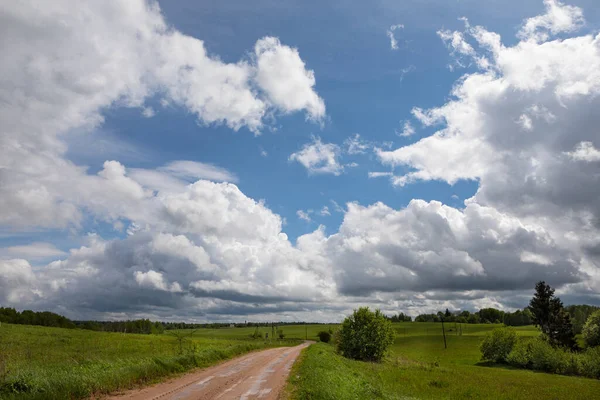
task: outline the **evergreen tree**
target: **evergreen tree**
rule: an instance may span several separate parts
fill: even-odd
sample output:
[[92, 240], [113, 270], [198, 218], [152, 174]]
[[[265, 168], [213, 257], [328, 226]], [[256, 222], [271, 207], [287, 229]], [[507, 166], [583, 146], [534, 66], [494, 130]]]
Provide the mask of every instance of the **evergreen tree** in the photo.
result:
[[534, 324], [539, 327], [551, 345], [565, 347], [573, 349], [576, 348], [576, 343], [572, 324], [569, 315], [564, 309], [562, 302], [559, 298], [554, 296], [555, 290], [543, 281], [541, 281], [536, 284], [534, 296], [530, 302], [530, 311], [531, 309]]

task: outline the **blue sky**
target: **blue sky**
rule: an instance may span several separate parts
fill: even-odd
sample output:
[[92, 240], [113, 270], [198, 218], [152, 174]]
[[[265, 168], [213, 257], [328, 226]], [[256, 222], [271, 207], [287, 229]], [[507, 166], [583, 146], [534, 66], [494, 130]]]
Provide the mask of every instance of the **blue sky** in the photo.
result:
[[[84, 2], [76, 14], [64, 2], [37, 8], [26, 5], [3, 6], [5, 50], [16, 55], [1, 65], [7, 78], [0, 80], [1, 98], [4, 102], [0, 180], [4, 188], [0, 214], [0, 285], [7, 293], [0, 301], [56, 310], [72, 316], [93, 315], [103, 319], [130, 316], [235, 319], [250, 306], [258, 317], [302, 318], [318, 309], [322, 319], [336, 319], [358, 303], [414, 313], [442, 308], [522, 307], [535, 280], [547, 278], [568, 296], [598, 303], [600, 234], [593, 219], [599, 216], [595, 194], [600, 143], [594, 117], [600, 84], [595, 72], [600, 11], [593, 0], [455, 1], [292, 2], [270, 1], [113, 1], [101, 6]], [[124, 286], [112, 306], [98, 300], [90, 291], [104, 273]], [[144, 305], [132, 308], [124, 294], [140, 296]], [[207, 315], [181, 310], [190, 306], [210, 310]], [[60, 294], [88, 306], [56, 300]], [[320, 158], [308, 154], [321, 146]], [[335, 298], [329, 308], [318, 305]]]
[[[317, 79], [316, 90], [326, 102], [327, 118], [321, 125], [307, 122], [302, 114], [278, 118], [272, 129], [255, 138], [245, 127], [234, 133], [226, 127], [199, 126], [196, 117], [181, 109], [160, 110], [156, 117], [147, 119], [136, 109], [107, 110], [104, 128], [146, 154], [143, 160], [133, 159], [128, 165], [132, 167], [153, 167], [174, 159], [183, 159], [212, 163], [230, 170], [240, 178], [238, 186], [253, 199], [265, 199], [270, 208], [287, 219], [285, 230], [291, 239], [313, 230], [320, 223], [337, 230], [343, 214], [338, 213], [325, 217], [314, 216], [314, 223], [297, 219], [296, 210], [333, 208], [332, 199], [342, 206], [349, 201], [365, 204], [381, 201], [395, 208], [405, 206], [412, 198], [433, 199], [456, 206], [475, 193], [476, 182], [459, 182], [452, 186], [442, 182], [422, 182], [397, 190], [385, 179], [367, 179], [368, 171], [389, 171], [370, 154], [346, 157], [347, 161], [360, 164], [340, 176], [324, 175], [309, 175], [301, 165], [290, 163], [287, 158], [315, 135], [326, 142], [339, 144], [357, 132], [364, 139], [379, 143], [392, 142], [394, 147], [408, 144], [432, 133], [436, 129], [417, 127], [417, 133], [408, 139], [399, 136], [404, 120], [410, 120], [412, 107], [433, 108], [446, 98], [453, 84], [465, 71], [450, 71], [451, 56], [435, 31], [442, 28], [461, 29], [463, 23], [457, 19], [464, 16], [507, 36], [513, 36], [524, 16], [539, 11], [544, 6], [537, 2], [526, 2], [521, 12], [506, 13], [503, 6], [494, 5], [488, 13], [473, 7], [477, 2], [457, 2], [451, 6], [434, 2], [424, 5], [413, 2], [402, 4], [366, 4], [348, 8], [342, 4], [259, 2], [248, 6], [238, 2], [203, 4], [192, 1], [159, 2], [168, 23], [184, 33], [204, 40], [208, 51], [226, 62], [233, 62], [245, 57], [258, 37], [277, 36], [285, 44], [298, 48], [307, 67], [315, 71]], [[394, 32], [399, 44], [399, 50], [391, 50], [387, 30], [395, 24], [403, 24], [405, 28]], [[95, 161], [98, 170], [104, 161], [104, 157]], [[261, 157], [261, 149], [269, 154]]]

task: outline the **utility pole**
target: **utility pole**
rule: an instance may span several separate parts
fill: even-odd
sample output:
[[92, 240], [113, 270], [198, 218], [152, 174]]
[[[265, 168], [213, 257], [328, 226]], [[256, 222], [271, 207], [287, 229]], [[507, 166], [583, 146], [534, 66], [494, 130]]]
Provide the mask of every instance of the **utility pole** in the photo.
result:
[[442, 317], [441, 322], [442, 322], [442, 326], [444, 342], [445, 349], [447, 349], [446, 335], [445, 334], [444, 321]]
[[307, 340], [307, 326], [305, 323], [305, 340]]

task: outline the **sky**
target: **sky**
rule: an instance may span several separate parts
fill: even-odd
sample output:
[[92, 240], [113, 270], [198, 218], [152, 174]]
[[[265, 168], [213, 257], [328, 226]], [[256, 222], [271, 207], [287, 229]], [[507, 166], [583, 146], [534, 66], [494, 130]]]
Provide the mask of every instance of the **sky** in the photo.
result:
[[57, 312], [74, 319], [107, 319], [145, 318], [168, 321], [338, 321], [358, 306], [411, 314], [492, 307], [510, 311], [527, 305], [537, 280], [550, 282], [566, 304], [600, 304], [600, 10], [593, 0], [485, 0], [455, 0], [343, 2], [140, 0], [79, 1], [5, 2], [0, 9], [0, 107], [0, 306]]

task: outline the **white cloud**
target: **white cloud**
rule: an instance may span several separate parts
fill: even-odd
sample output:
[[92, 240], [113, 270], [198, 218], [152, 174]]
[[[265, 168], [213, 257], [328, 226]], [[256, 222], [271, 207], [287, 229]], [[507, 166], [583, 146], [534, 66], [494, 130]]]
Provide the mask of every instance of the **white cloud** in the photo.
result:
[[368, 172], [368, 177], [371, 178], [388, 177], [393, 176], [393, 173], [391, 172]]
[[363, 154], [367, 152], [372, 146], [369, 142], [362, 139], [359, 134], [356, 134], [348, 138], [344, 141], [345, 153], [352, 155]]
[[334, 211], [337, 212], [345, 212], [345, 210], [341, 205], [340, 207], [339, 203], [332, 199], [333, 200], [330, 200], [333, 206]]
[[582, 9], [575, 6], [566, 5], [557, 0], [543, 0], [547, 11], [544, 15], [532, 17], [526, 20], [518, 34], [518, 37], [524, 40], [547, 41], [551, 34], [555, 35], [559, 33], [568, 33], [576, 31], [585, 23]]
[[142, 287], [147, 287], [159, 290], [173, 292], [181, 292], [182, 290], [178, 282], [173, 282], [170, 286], [165, 282], [163, 274], [159, 272], [152, 270], [146, 271], [148, 272], [135, 271], [134, 274], [135, 281]]
[[409, 65], [408, 67], [402, 68], [400, 72], [401, 72], [400, 77], [400, 82], [402, 82], [403, 81], [405, 76], [409, 73], [416, 70], [416, 67], [413, 65]]
[[10, 247], [0, 248], [0, 255], [4, 255], [13, 258], [34, 259], [52, 257], [57, 257], [65, 255], [66, 253], [56, 247], [52, 244], [43, 242], [34, 242], [26, 245], [8, 246]]
[[[453, 184], [461, 180], [475, 180], [479, 185], [477, 193], [466, 201], [467, 208], [476, 205], [501, 212], [525, 225], [533, 224], [536, 232], [545, 232], [545, 241], [570, 254], [576, 266], [570, 276], [585, 272], [586, 292], [597, 285], [598, 249], [600, 245], [600, 233], [596, 222], [600, 215], [597, 200], [600, 174], [597, 148], [593, 145], [597, 136], [600, 77], [599, 35], [586, 35], [548, 41], [547, 33], [573, 32], [582, 22], [578, 10], [555, 2], [546, 2], [548, 14], [527, 20], [521, 34], [522, 40], [511, 46], [504, 46], [499, 35], [480, 27], [467, 26], [465, 34], [443, 33], [453, 52], [476, 60], [479, 70], [465, 75], [457, 81], [447, 102], [439, 107], [427, 110], [413, 108], [413, 115], [425, 125], [443, 125], [437, 132], [410, 145], [391, 151], [379, 151], [378, 155], [383, 164], [410, 168], [405, 175], [391, 178], [393, 184], [402, 186], [418, 180], [438, 180]], [[541, 252], [534, 248], [520, 251], [520, 262], [547, 266], [570, 261], [562, 256]], [[474, 48], [466, 42], [468, 36], [479, 46]], [[561, 19], [560, 12], [569, 14], [569, 18]]]
[[343, 171], [343, 167], [339, 161], [341, 150], [339, 146], [331, 143], [323, 143], [319, 137], [313, 137], [311, 142], [304, 145], [301, 150], [290, 155], [288, 160], [298, 162], [306, 168], [310, 174], [327, 174], [340, 175]]
[[330, 216], [331, 214], [331, 213], [328, 206], [323, 206], [319, 213], [322, 216]]
[[267, 37], [257, 41], [255, 47], [256, 61], [257, 65], [256, 80], [260, 88], [265, 91], [270, 101], [279, 109], [286, 113], [302, 110], [306, 110], [308, 118], [315, 120], [321, 120], [325, 115], [325, 105], [323, 101], [314, 90], [315, 81], [314, 72], [306, 69], [297, 49], [282, 45], [278, 39], [273, 37]]
[[195, 181], [199, 179], [205, 179], [214, 181], [229, 182], [235, 183], [239, 181], [236, 175], [225, 169], [211, 164], [193, 161], [173, 161], [162, 167], [158, 168], [158, 171], [162, 171], [185, 180], [191, 181]]
[[147, 118], [151, 118], [151, 117], [155, 116], [155, 111], [150, 107], [144, 107], [142, 111], [142, 115]]
[[37, 298], [34, 288], [36, 278], [31, 267], [27, 261], [23, 259], [18, 259], [4, 260], [0, 259], [0, 300], [5, 304], [11, 304], [15, 305], [28, 304]]
[[[93, 211], [98, 219], [113, 219], [118, 212], [110, 211], [108, 217], [102, 214], [116, 202], [135, 193], [119, 191], [118, 196], [110, 193], [116, 183], [121, 189], [136, 190], [134, 181], [118, 177], [121, 171], [109, 176], [87, 174], [87, 167], [77, 165], [65, 157], [68, 147], [67, 134], [83, 136], [102, 125], [104, 110], [110, 107], [138, 107], [147, 117], [152, 113], [145, 100], [153, 96], [164, 105], [183, 107], [197, 117], [201, 124], [223, 124], [235, 130], [245, 128], [257, 133], [263, 128], [267, 117], [271, 122], [274, 110], [286, 113], [305, 110], [311, 119], [323, 118], [325, 111], [324, 103], [313, 90], [315, 82], [314, 73], [306, 70], [297, 50], [287, 47], [274, 38], [265, 38], [257, 41], [255, 58], [228, 64], [208, 54], [201, 40], [184, 34], [169, 26], [161, 14], [158, 3], [139, 0], [103, 2], [81, 2], [77, 13], [71, 12], [71, 2], [59, 0], [42, 6], [25, 3], [12, 3], [4, 7], [0, 35], [4, 40], [5, 52], [12, 57], [0, 60], [0, 118], [3, 122], [0, 139], [0, 224], [22, 229], [33, 226], [62, 228], [80, 226], [86, 211]], [[192, 176], [231, 181], [236, 179], [206, 165], [188, 173]], [[284, 95], [291, 90], [298, 91], [291, 101]], [[117, 164], [107, 164], [107, 173]], [[71, 62], [75, 53], [79, 62]]]
[[405, 121], [401, 132], [396, 132], [399, 136], [403, 137], [407, 137], [411, 136], [415, 134], [415, 130], [410, 121]]
[[393, 50], [398, 50], [398, 43], [396, 37], [395, 39], [394, 31], [405, 28], [404, 27], [404, 25], [400, 24], [396, 24], [398, 25], [392, 25], [386, 32], [387, 35], [390, 41], [390, 48]]
[[301, 210], [297, 210], [296, 215], [297, 213], [298, 218], [307, 222], [311, 222], [312, 221], [310, 217], [310, 212], [308, 211]]
[[588, 141], [583, 141], [576, 145], [573, 151], [564, 153], [574, 160], [579, 161], [595, 162], [600, 161], [600, 150], [595, 148], [592, 142]]
[[452, 51], [452, 53], [455, 53], [459, 55], [472, 56], [476, 53], [475, 52], [474, 48], [465, 40], [464, 36], [461, 32], [455, 31], [443, 30], [436, 32], [440, 37]]
[[[413, 109], [413, 116], [426, 125], [441, 124], [439, 132], [393, 151], [376, 151], [382, 163], [410, 168], [404, 176], [393, 176], [391, 172], [371, 172], [369, 177], [386, 176], [401, 185], [417, 180], [440, 180], [451, 184], [468, 178], [479, 182], [478, 192], [459, 209], [434, 201], [414, 200], [398, 210], [379, 202], [366, 206], [350, 202], [344, 208], [331, 199], [332, 211], [345, 213], [338, 231], [327, 235], [323, 226], [291, 243], [282, 229], [284, 220], [263, 203], [244, 195], [234, 183], [235, 174], [212, 165], [181, 160], [156, 169], [129, 169], [116, 160], [108, 160], [96, 175], [65, 159], [64, 132], [102, 124], [101, 110], [110, 105], [144, 107], [147, 96], [162, 96], [170, 105], [187, 107], [203, 123], [222, 123], [236, 130], [244, 126], [257, 132], [268, 113], [304, 109], [310, 118], [318, 118], [321, 109], [313, 94], [314, 83], [296, 51], [270, 39], [262, 42], [255, 59], [228, 65], [207, 55], [202, 42], [167, 28], [156, 6], [133, 2], [96, 4], [80, 9], [95, 17], [87, 24], [67, 12], [64, 27], [54, 19], [68, 3], [54, 2], [45, 6], [6, 12], [13, 25], [1, 25], [2, 37], [14, 40], [14, 59], [0, 61], [0, 97], [3, 101], [0, 162], [0, 225], [12, 227], [70, 227], [89, 217], [127, 228], [127, 237], [107, 240], [91, 235], [88, 244], [41, 268], [33, 268], [27, 259], [54, 251], [41, 243], [12, 251], [11, 259], [0, 259], [0, 299], [4, 304], [61, 311], [74, 318], [150, 316], [154, 319], [265, 319], [277, 317], [327, 320], [338, 319], [359, 304], [375, 305], [389, 311], [426, 312], [448, 307], [523, 307], [534, 283], [542, 278], [572, 295], [576, 291], [597, 300], [600, 245], [598, 194], [600, 167], [595, 161], [600, 83], [599, 36], [589, 35], [539, 44], [531, 39], [506, 48], [497, 35], [477, 26], [466, 31], [480, 47], [468, 56], [477, 59], [481, 50], [489, 56], [490, 63], [458, 80], [447, 103], [430, 110]], [[312, 173], [341, 174], [340, 147], [315, 138], [289, 159], [300, 163]], [[273, 78], [272, 85], [254, 82], [262, 55], [266, 65], [263, 72], [274, 66], [289, 65], [292, 70]], [[280, 79], [284, 74], [304, 88], [297, 104], [278, 97], [287, 90]], [[80, 63], [52, 63], [69, 57], [71, 48], [83, 54]], [[327, 206], [320, 210], [298, 210], [298, 218], [331, 212]], [[531, 120], [530, 129], [524, 131], [519, 118], [524, 114]], [[107, 39], [96, 47], [89, 45], [94, 34]], [[24, 40], [23, 31], [38, 39], [39, 46]], [[460, 54], [471, 52], [459, 41], [455, 44]], [[42, 21], [47, 30], [39, 33], [37, 21]]]

